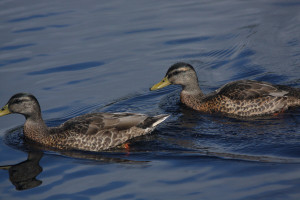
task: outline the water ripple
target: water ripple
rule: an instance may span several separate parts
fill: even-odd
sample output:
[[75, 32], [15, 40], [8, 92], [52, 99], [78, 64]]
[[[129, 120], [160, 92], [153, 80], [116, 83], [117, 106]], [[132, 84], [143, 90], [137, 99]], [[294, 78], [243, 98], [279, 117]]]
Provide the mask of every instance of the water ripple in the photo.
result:
[[38, 18], [46, 18], [52, 16], [54, 16], [66, 13], [67, 12], [49, 12], [51, 13], [43, 14], [37, 14], [25, 17], [17, 18], [10, 20], [9, 20], [6, 22], [13, 23], [19, 22], [26, 21]]
[[126, 34], [132, 34], [141, 33], [152, 32], [164, 30], [161, 28], [148, 28], [146, 29], [138, 29], [125, 32], [123, 33]]
[[216, 61], [211, 64], [210, 68], [214, 70], [219, 68], [231, 62], [229, 61], [231, 60], [224, 60], [222, 61]]
[[92, 62], [86, 62], [74, 64], [69, 65], [65, 65], [51, 68], [43, 70], [35, 71], [33, 71], [26, 74], [28, 75], [38, 75], [54, 73], [63, 72], [72, 71], [76, 71], [83, 70], [87, 69], [101, 66], [105, 64], [104, 62], [94, 61], [90, 61]]
[[205, 41], [213, 38], [210, 36], [200, 36], [202, 37], [197, 37], [187, 38], [179, 39], [171, 40], [164, 42], [165, 44], [170, 45], [177, 45], [182, 44], [195, 43]]
[[273, 5], [281, 7], [287, 7], [294, 6], [292, 7], [296, 6], [300, 6], [300, 2], [275, 2], [277, 3], [272, 3]]
[[32, 43], [27, 43], [29, 44], [14, 45], [8, 46], [0, 47], [0, 51], [5, 51], [14, 50], [27, 47], [33, 46], [36, 44]]
[[44, 30], [48, 28], [64, 28], [70, 26], [67, 24], [63, 24], [61, 25], [52, 25], [40, 27], [35, 27], [18, 30], [12, 32], [14, 33], [18, 33], [31, 32], [32, 32]]
[[232, 49], [227, 49], [215, 50], [207, 52], [199, 53], [185, 54], [181, 56], [178, 56], [179, 59], [186, 58], [184, 59], [188, 58], [211, 57], [216, 58], [214, 59], [218, 58], [218, 59], [232, 56], [235, 52], [235, 48], [230, 48]]
[[255, 80], [268, 82], [272, 83], [276, 84], [274, 83], [284, 82], [290, 79], [289, 78], [289, 77], [285, 75], [270, 74], [269, 72], [269, 74], [265, 74], [261, 76], [256, 78]]
[[87, 190], [79, 192], [76, 194], [87, 195], [91, 195], [89, 194], [96, 195], [101, 194], [101, 193], [110, 191], [118, 189], [123, 187], [129, 184], [131, 182], [125, 181], [113, 181], [103, 186], [86, 189]]
[[0, 67], [6, 66], [12, 64], [20, 63], [22, 62], [31, 60], [31, 58], [29, 57], [22, 57], [24, 58], [19, 58], [11, 60], [4, 60], [1, 62], [0, 60]]
[[83, 79], [71, 81], [66, 82], [58, 85], [52, 86], [49, 87], [49, 86], [42, 88], [44, 90], [49, 90], [47, 91], [51, 90], [62, 87], [62, 86], [69, 85], [74, 85], [82, 83], [88, 81], [93, 80], [90, 78], [85, 78], [87, 79]]
[[256, 52], [254, 50], [250, 49], [246, 49], [242, 51], [241, 51], [235, 59], [239, 59], [252, 56], [255, 55]]
[[32, 28], [23, 29], [19, 30], [13, 31], [13, 33], [17, 33], [30, 32], [39, 31], [44, 30], [47, 28], [45, 27], [34, 27]]

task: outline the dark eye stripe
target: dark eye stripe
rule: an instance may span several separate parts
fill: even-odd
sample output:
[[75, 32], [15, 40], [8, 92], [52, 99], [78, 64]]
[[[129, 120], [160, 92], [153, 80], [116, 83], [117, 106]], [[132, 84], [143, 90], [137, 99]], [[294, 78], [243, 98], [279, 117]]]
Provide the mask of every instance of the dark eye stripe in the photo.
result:
[[17, 99], [12, 102], [14, 104], [18, 104], [22, 102], [22, 100]]
[[28, 99], [16, 99], [12, 101], [11, 104], [20, 104], [18, 103], [29, 101]]
[[182, 72], [184, 71], [175, 71], [173, 72], [169, 74], [168, 73], [168, 78], [169, 78]]

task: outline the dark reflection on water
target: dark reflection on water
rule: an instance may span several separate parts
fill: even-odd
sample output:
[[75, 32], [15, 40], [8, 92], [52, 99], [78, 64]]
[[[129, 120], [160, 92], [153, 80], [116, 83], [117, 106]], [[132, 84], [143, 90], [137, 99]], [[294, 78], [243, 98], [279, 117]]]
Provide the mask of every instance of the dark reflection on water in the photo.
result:
[[[42, 184], [42, 180], [37, 180], [36, 178], [43, 170], [39, 163], [43, 155], [43, 152], [38, 150], [32, 150], [28, 152], [28, 158], [24, 161], [17, 164], [10, 165], [0, 166], [0, 169], [7, 170], [9, 174], [9, 178], [12, 184], [15, 186], [16, 190], [26, 190], [34, 188], [39, 186]], [[93, 164], [96, 164], [96, 162], [108, 164], [106, 163], [114, 163], [133, 164], [137, 165], [137, 164], [146, 166], [147, 161], [140, 161], [130, 160], [126, 159], [124, 154], [119, 153], [109, 154], [105, 153], [99, 154], [101, 153], [75, 152], [60, 152], [60, 155], [74, 158], [79, 159], [84, 159], [83, 161], [88, 164], [87, 160], [93, 161]], [[85, 176], [88, 175], [92, 175], [91, 172], [86, 171], [88, 172], [84, 172]], [[77, 177], [72, 176], [73, 179]], [[110, 184], [114, 187], [113, 183]], [[122, 155], [124, 158], [120, 158]], [[129, 153], [126, 154], [129, 156]], [[44, 148], [41, 150], [45, 150]], [[80, 177], [81, 175], [77, 176]], [[67, 178], [70, 179], [71, 177]]]
[[17, 164], [4, 166], [0, 166], [0, 169], [7, 170], [8, 170], [10, 180], [17, 190], [25, 190], [33, 188], [38, 186], [42, 184], [42, 181], [36, 179], [36, 176], [40, 174], [42, 171], [41, 165], [40, 167], [39, 162], [42, 157], [42, 152], [30, 152], [29, 151], [27, 160]]

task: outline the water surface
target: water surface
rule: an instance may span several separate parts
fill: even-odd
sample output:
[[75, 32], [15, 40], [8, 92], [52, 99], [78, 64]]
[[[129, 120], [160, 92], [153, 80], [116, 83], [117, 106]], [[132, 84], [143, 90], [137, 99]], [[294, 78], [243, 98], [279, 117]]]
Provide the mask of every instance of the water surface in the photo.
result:
[[70, 2], [52, 1], [31, 1], [17, 2], [13, 0], [7, 0], [0, 3], [0, 70], [1, 74], [0, 95], [1, 107], [14, 93], [29, 92], [34, 94], [40, 102], [46, 124], [55, 126], [72, 117], [91, 112], [138, 112], [152, 115], [166, 113], [172, 115], [150, 135], [137, 138], [131, 142], [130, 152], [118, 151], [93, 153], [85, 152], [62, 152], [46, 149], [37, 153], [35, 144], [24, 143], [22, 129], [24, 117], [16, 115], [0, 117], [0, 164], [4, 169], [0, 171], [0, 199], [187, 199], [300, 199], [300, 174], [300, 110], [290, 111], [272, 119], [242, 120], [218, 116], [204, 115], [189, 109], [179, 103], [180, 86], [172, 86], [150, 93], [149, 88], [164, 76], [169, 66], [178, 61], [190, 62], [197, 71], [200, 85], [205, 93], [213, 91], [227, 82], [242, 79], [252, 79], [300, 87], [300, 49], [299, 36], [300, 18], [298, 2], [282, 0], [274, 1], [151, 1], [74, 1]]

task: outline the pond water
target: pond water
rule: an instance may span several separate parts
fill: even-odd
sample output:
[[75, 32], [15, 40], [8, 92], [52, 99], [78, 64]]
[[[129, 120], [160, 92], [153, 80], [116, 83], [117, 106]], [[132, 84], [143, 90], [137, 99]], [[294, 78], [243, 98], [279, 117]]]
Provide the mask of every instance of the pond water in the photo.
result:
[[24, 143], [22, 131], [24, 116], [10, 115], [0, 118], [0, 166], [0, 199], [144, 199], [300, 199], [300, 110], [290, 111], [271, 119], [251, 120], [240, 120], [220, 116], [204, 115], [189, 109], [179, 103], [180, 86], [172, 86], [150, 93], [149, 88], [164, 76], [169, 66], [178, 61], [190, 62], [196, 69], [201, 87], [205, 93], [212, 91], [230, 81], [241, 79], [252, 79], [300, 87], [300, 2], [283, 0], [247, 1], [236, 0], [218, 1], [177, 0], [167, 1], [94, 1], [25, 1], [5, 0], [0, 2], [0, 70], [1, 74], [0, 95], [1, 107], [14, 93], [29, 92], [34, 94], [41, 104], [43, 117], [48, 125], [55, 126], [72, 117], [91, 112], [138, 112], [152, 115], [166, 113], [172, 115], [150, 135], [137, 138], [131, 142], [130, 152], [120, 151], [92, 153], [86, 152], [61, 152], [44, 149], [40, 152], [35, 151], [35, 147]]

